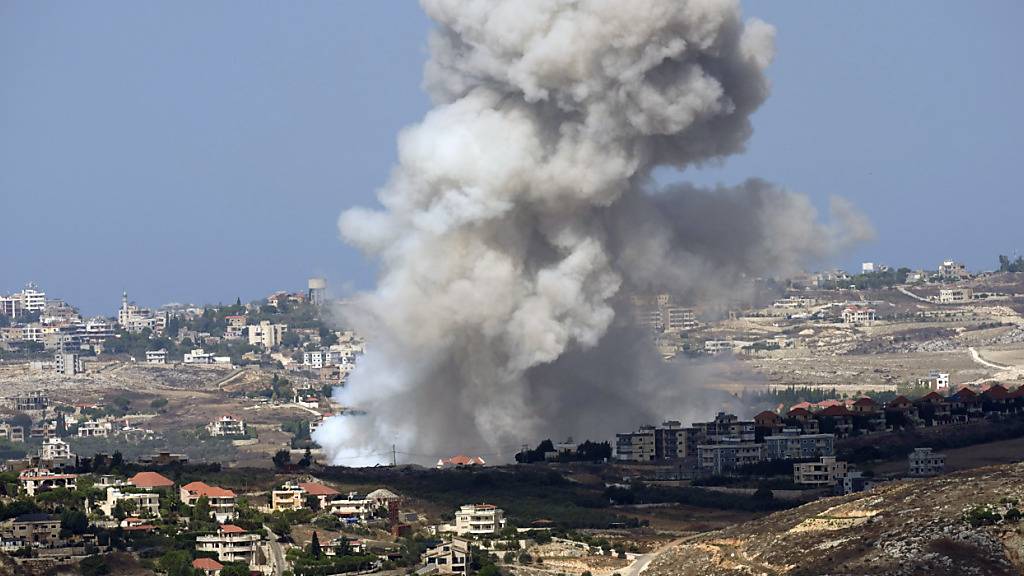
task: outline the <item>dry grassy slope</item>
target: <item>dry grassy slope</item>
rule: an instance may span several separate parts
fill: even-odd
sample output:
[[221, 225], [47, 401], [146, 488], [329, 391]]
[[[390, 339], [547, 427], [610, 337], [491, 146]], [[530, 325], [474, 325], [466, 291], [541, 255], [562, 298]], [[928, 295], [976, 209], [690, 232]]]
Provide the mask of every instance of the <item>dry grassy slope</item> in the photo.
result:
[[1005, 498], [1024, 503], [1024, 463], [976, 469], [936, 478], [883, 484], [870, 492], [826, 499], [709, 534], [667, 551], [653, 561], [643, 576], [736, 575], [905, 575], [926, 574], [930, 576], [963, 575], [1007, 575], [1024, 573], [1024, 523], [1017, 521], [975, 528], [963, 521], [963, 510], [979, 505], [994, 504], [1006, 510]]

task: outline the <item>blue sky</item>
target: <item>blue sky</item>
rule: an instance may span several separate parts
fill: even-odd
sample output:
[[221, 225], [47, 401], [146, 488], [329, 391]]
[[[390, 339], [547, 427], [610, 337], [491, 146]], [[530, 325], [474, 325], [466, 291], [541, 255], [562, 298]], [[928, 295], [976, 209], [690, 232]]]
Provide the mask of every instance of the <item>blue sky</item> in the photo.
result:
[[[430, 103], [419, 87], [430, 23], [414, 2], [120, 2], [66, 3], [28, 0], [0, 2], [0, 219], [4, 248], [0, 263], [0, 292], [16, 291], [28, 279], [93, 313], [112, 313], [124, 288], [143, 304], [251, 300], [277, 289], [302, 289], [308, 275], [326, 275], [336, 290], [373, 285], [373, 265], [338, 240], [336, 218], [348, 206], [370, 203], [394, 161], [396, 132], [423, 115]], [[824, 211], [831, 194], [846, 196], [866, 211], [878, 230], [878, 239], [835, 262], [853, 268], [863, 259], [922, 268], [954, 256], [976, 269], [993, 267], [998, 253], [1024, 249], [1020, 225], [1024, 199], [1016, 170], [1022, 163], [1024, 81], [1019, 70], [1024, 38], [1018, 33], [1024, 2], [990, 0], [986, 2], [748, 2], [745, 11], [778, 27], [778, 56], [770, 70], [774, 94], [754, 118], [756, 132], [746, 154], [683, 176], [704, 183], [734, 183], [755, 175], [811, 196]]]

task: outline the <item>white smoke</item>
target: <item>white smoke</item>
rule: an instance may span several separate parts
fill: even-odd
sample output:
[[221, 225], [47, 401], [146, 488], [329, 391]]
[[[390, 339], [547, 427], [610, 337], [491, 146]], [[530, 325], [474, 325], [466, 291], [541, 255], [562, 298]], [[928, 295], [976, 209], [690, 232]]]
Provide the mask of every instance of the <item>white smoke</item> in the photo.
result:
[[422, 0], [423, 8], [436, 23], [424, 82], [437, 107], [399, 136], [399, 163], [379, 196], [382, 210], [353, 209], [341, 214], [342, 236], [382, 262], [377, 290], [356, 296], [348, 318], [369, 340], [368, 352], [336, 399], [367, 414], [332, 418], [314, 436], [338, 464], [378, 463], [393, 442], [423, 461], [468, 450], [505, 454], [520, 443], [566, 432], [599, 437], [653, 418], [681, 415], [688, 405], [679, 385], [690, 376], [661, 364], [648, 341], [630, 326], [621, 295], [630, 290], [668, 289], [717, 298], [736, 291], [750, 275], [781, 275], [862, 237], [869, 229], [845, 202], [836, 202], [832, 226], [821, 225], [809, 200], [754, 179], [734, 189], [702, 190], [686, 186], [652, 191], [648, 174], [659, 164], [684, 168], [741, 151], [751, 132], [749, 117], [770, 91], [764, 71], [773, 57], [774, 28], [758, 20], [743, 22], [736, 0]]

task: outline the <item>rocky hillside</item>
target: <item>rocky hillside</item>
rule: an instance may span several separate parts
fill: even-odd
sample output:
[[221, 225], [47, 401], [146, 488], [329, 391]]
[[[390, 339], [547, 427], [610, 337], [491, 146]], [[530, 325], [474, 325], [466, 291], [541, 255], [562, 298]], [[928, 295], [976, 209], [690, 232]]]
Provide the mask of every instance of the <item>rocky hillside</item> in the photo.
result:
[[1024, 524], [1020, 510], [1024, 508], [1024, 463], [971, 470], [930, 479], [886, 483], [866, 493], [829, 498], [685, 541], [653, 559], [643, 576], [736, 575], [958, 575], [1015, 575], [1024, 573]]

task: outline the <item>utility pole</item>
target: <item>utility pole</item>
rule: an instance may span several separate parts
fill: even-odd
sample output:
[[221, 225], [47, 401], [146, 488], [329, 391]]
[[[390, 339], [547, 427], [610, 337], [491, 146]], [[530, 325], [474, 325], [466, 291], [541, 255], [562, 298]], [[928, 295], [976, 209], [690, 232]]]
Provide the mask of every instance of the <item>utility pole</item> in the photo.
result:
[[397, 467], [397, 459], [396, 446], [394, 443], [392, 446], [392, 467]]

